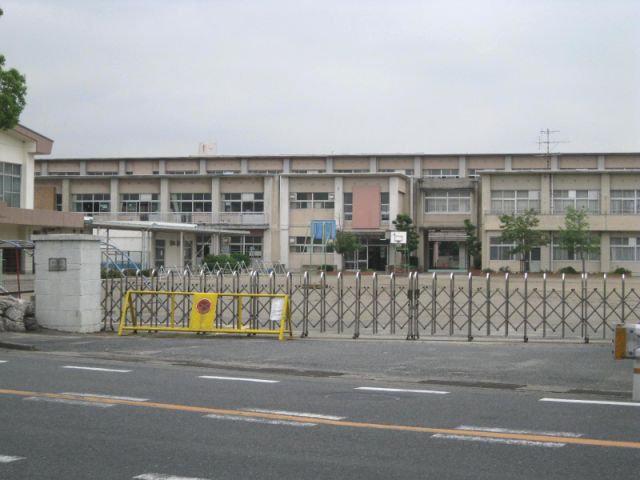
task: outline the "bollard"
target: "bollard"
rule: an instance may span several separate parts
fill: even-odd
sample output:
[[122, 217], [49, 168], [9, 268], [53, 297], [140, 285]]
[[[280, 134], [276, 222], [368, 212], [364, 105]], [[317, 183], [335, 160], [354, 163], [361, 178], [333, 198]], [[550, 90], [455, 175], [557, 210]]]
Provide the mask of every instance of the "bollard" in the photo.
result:
[[[633, 386], [632, 401], [640, 401], [640, 348], [635, 349], [635, 356], [633, 380]], [[640, 334], [640, 330], [638, 333]]]
[[614, 347], [613, 351], [615, 360], [622, 359], [627, 359], [631, 358], [635, 359], [633, 373], [632, 401], [640, 401], [640, 324], [633, 325], [627, 324], [619, 324], [615, 326]]

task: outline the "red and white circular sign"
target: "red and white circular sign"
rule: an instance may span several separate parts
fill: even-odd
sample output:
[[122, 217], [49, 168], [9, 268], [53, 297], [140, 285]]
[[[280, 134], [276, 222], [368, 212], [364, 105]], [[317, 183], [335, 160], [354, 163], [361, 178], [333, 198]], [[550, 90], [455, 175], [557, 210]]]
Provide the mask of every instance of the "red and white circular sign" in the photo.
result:
[[197, 311], [201, 314], [205, 314], [209, 312], [211, 310], [212, 304], [210, 300], [206, 299], [202, 299], [200, 300], [199, 300], [196, 306]]

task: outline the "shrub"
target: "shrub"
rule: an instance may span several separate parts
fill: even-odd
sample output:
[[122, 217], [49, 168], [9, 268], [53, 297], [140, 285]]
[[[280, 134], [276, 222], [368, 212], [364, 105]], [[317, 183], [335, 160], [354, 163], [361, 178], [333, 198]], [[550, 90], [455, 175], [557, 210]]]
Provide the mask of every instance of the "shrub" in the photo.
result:
[[481, 270], [483, 271], [481, 272], [486, 273], [495, 273], [495, 270], [490, 268], [486, 268]]
[[509, 267], [508, 266], [504, 266], [499, 268], [499, 272], [507, 273], [511, 273], [511, 271]]
[[565, 267], [564, 267], [558, 270], [558, 273], [563, 274], [575, 274], [579, 273], [573, 267], [569, 266]]
[[324, 264], [325, 265], [320, 265], [319, 268], [320, 271], [329, 272], [333, 272], [335, 268], [334, 265]]
[[632, 272], [629, 270], [622, 267], [618, 267], [611, 273], [617, 274], [621, 274], [630, 275]]

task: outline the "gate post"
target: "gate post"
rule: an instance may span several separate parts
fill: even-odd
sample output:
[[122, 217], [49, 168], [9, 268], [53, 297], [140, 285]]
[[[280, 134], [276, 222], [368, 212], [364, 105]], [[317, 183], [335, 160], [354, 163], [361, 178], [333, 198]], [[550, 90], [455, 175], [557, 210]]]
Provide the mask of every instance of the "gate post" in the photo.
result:
[[525, 344], [528, 342], [527, 330], [528, 324], [528, 272], [524, 272], [524, 313], [523, 311], [524, 318], [524, 336], [523, 340]]
[[309, 287], [310, 289], [309, 280], [309, 272], [305, 271], [303, 275], [303, 327], [301, 337], [303, 338], [308, 336], [308, 325], [309, 303]]
[[342, 272], [339, 272], [337, 276], [337, 291], [338, 313], [338, 334], [343, 333], [344, 327], [344, 322], [343, 317], [344, 313], [343, 298], [343, 277]]
[[355, 294], [356, 298], [355, 307], [355, 320], [353, 340], [359, 338], [360, 334], [360, 310], [361, 304], [360, 306], [361, 298], [361, 275], [359, 271], [356, 274], [356, 279]]
[[473, 340], [472, 331], [472, 314], [473, 296], [472, 274], [470, 271], [468, 274], [468, 340], [469, 342]]

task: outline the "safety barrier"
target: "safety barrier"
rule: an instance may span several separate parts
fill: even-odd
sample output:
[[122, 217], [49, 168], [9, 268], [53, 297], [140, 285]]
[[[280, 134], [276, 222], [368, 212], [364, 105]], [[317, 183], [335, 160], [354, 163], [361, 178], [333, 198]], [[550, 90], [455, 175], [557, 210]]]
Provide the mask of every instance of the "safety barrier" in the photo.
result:
[[218, 293], [171, 291], [127, 290], [123, 303], [118, 333], [122, 336], [125, 332], [150, 331], [164, 331], [206, 333], [220, 333], [258, 335], [278, 335], [279, 340], [284, 340], [287, 333], [291, 338], [292, 332], [289, 297], [285, 294], [243, 293]]
[[104, 330], [116, 330], [126, 290], [264, 294], [283, 294], [288, 296], [292, 326], [302, 337], [314, 333], [332, 333], [357, 337], [364, 335], [395, 335], [413, 339], [437, 336], [461, 337], [470, 340], [480, 337], [495, 337], [520, 338], [525, 342], [532, 338], [582, 339], [585, 343], [596, 339], [611, 339], [616, 323], [640, 323], [640, 278], [611, 275], [578, 275], [574, 276], [490, 274], [479, 276], [443, 273], [396, 275], [375, 275], [310, 273], [278, 275], [274, 274], [222, 274], [180, 275], [172, 273], [166, 276], [136, 277], [103, 280]]

